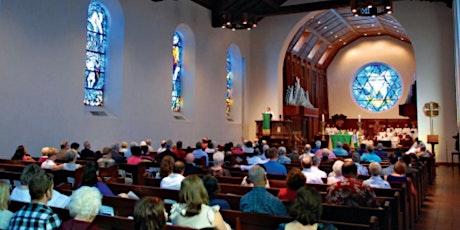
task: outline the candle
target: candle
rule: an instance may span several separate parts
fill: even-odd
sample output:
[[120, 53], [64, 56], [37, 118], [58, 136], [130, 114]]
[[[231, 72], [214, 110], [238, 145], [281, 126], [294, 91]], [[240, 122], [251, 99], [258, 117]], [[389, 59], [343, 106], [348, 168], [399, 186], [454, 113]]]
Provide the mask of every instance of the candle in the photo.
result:
[[325, 117], [323, 113], [322, 116], [322, 122], [325, 122]]
[[358, 122], [361, 122], [361, 115], [359, 113], [358, 118]]

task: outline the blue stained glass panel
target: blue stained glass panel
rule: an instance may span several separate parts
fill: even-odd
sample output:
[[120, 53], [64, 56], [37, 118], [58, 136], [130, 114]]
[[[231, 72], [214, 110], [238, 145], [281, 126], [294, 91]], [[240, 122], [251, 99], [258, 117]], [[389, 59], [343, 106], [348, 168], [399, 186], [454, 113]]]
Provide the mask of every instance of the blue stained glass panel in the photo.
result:
[[381, 112], [392, 108], [399, 100], [402, 94], [402, 81], [398, 74], [390, 66], [380, 63], [371, 63], [364, 66], [358, 71], [352, 84], [352, 93], [355, 100], [362, 108], [374, 112]]
[[232, 58], [229, 52], [227, 52], [227, 56], [226, 60], [227, 64], [226, 73], [226, 114], [229, 115], [231, 114], [231, 106], [233, 102], [233, 82], [232, 63]]
[[105, 73], [107, 58], [106, 54], [108, 46], [107, 37], [109, 30], [109, 17], [104, 6], [100, 3], [96, 2], [91, 2], [88, 8], [87, 29], [86, 49], [85, 72], [85, 81], [84, 104], [88, 106], [104, 106], [104, 97]]
[[183, 105], [183, 101], [181, 93], [181, 88], [182, 68], [182, 64], [183, 48], [182, 39], [181, 35], [177, 32], [173, 33], [173, 39], [172, 54], [173, 58], [172, 73], [172, 111], [177, 112], [181, 112], [182, 107]]

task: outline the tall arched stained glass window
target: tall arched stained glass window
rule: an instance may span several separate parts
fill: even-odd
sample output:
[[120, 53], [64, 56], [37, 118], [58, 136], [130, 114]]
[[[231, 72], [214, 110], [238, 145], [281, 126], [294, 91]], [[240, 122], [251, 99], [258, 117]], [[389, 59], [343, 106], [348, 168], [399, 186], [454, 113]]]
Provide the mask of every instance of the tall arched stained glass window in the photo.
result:
[[85, 90], [84, 95], [84, 104], [90, 106], [104, 106], [104, 88], [106, 77], [105, 73], [106, 65], [108, 43], [107, 38], [109, 30], [109, 24], [108, 13], [103, 5], [97, 2], [91, 2], [88, 9], [87, 28], [86, 53]]
[[379, 112], [387, 110], [391, 108], [395, 105], [402, 95], [402, 82], [398, 74], [390, 66], [380, 63], [371, 63], [362, 67], [358, 72], [352, 84], [352, 93], [357, 103], [364, 109], [375, 112]]
[[181, 112], [183, 101], [181, 94], [181, 89], [182, 67], [183, 45], [182, 37], [180, 33], [176, 31], [173, 36], [173, 40], [172, 53], [173, 58], [172, 79], [172, 112]]
[[229, 116], [231, 113], [231, 106], [233, 102], [233, 82], [232, 63], [232, 58], [229, 51], [228, 53], [227, 51], [227, 56], [226, 61], [227, 59], [226, 78], [226, 114]]

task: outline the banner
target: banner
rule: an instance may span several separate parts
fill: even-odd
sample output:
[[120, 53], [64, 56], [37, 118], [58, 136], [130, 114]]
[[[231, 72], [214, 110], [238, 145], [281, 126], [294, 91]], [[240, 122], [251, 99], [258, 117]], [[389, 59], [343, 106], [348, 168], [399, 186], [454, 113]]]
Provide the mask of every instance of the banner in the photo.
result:
[[263, 116], [262, 133], [263, 136], [269, 136], [270, 134], [271, 125], [270, 122], [271, 118], [271, 114], [269, 113], [263, 113], [262, 116]]

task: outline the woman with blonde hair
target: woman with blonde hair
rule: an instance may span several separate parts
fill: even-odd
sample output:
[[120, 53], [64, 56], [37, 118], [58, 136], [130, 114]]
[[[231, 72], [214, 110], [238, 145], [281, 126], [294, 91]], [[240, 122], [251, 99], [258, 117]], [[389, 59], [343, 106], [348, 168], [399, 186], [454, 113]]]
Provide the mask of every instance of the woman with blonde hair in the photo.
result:
[[218, 230], [227, 230], [229, 226], [224, 221], [222, 216], [219, 211], [219, 206], [209, 206], [208, 194], [201, 179], [196, 175], [189, 175], [182, 181], [179, 196], [179, 201], [182, 203], [173, 204], [170, 215], [173, 225], [181, 226], [200, 229], [213, 227]]
[[3, 181], [0, 181], [0, 229], [7, 229], [8, 226], [11, 218], [13, 216], [12, 212], [8, 210], [8, 206], [10, 194], [10, 185]]

